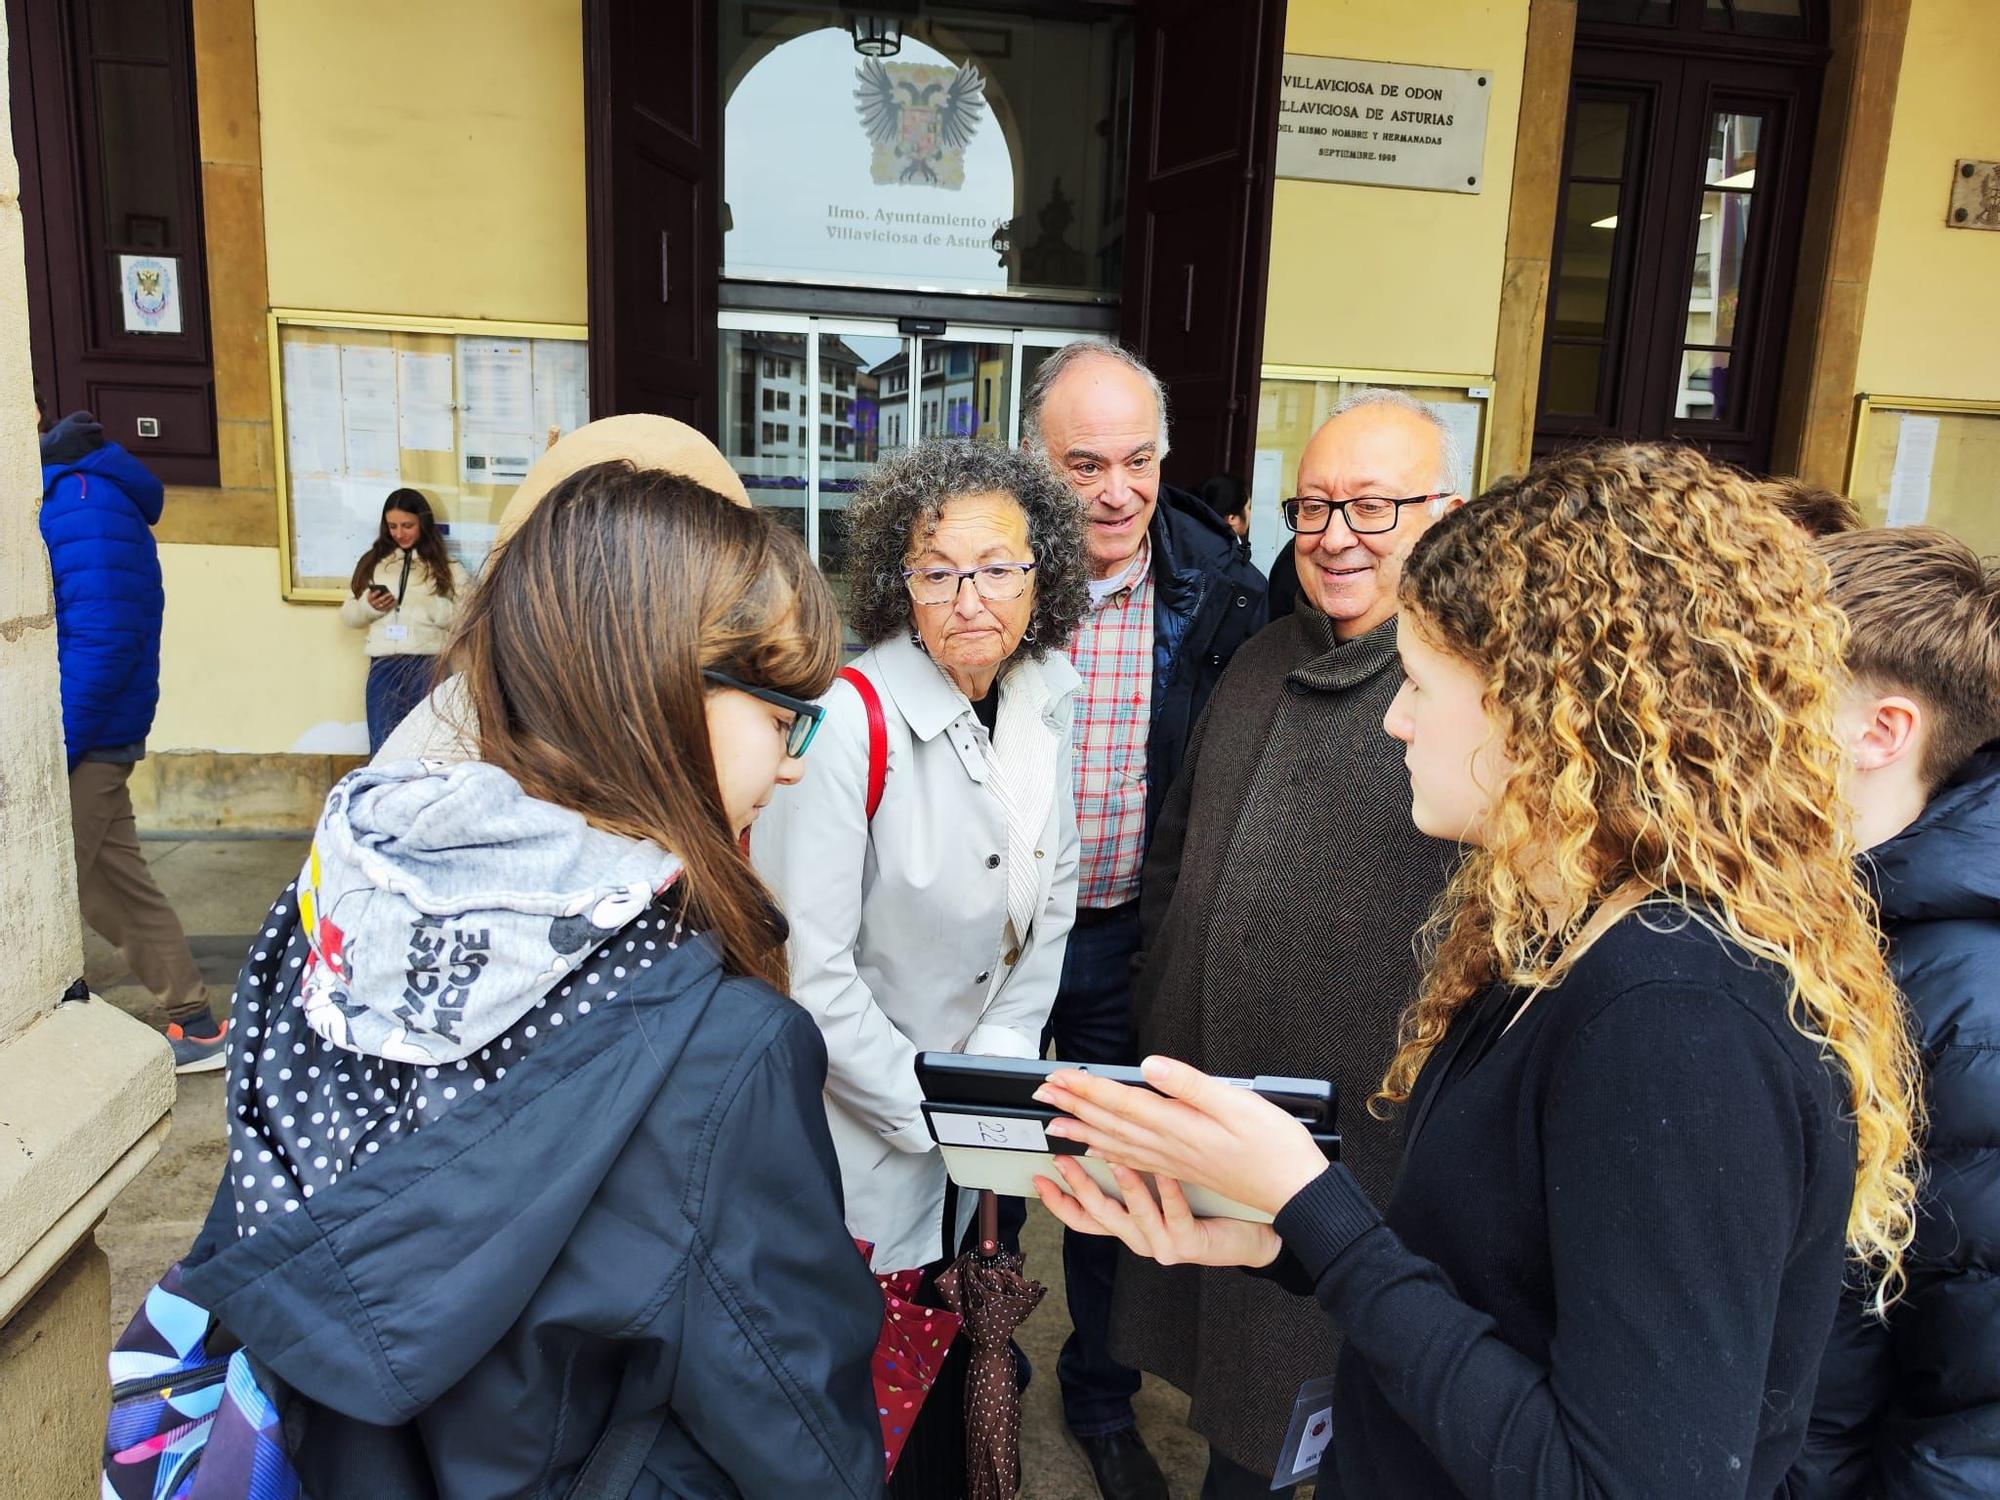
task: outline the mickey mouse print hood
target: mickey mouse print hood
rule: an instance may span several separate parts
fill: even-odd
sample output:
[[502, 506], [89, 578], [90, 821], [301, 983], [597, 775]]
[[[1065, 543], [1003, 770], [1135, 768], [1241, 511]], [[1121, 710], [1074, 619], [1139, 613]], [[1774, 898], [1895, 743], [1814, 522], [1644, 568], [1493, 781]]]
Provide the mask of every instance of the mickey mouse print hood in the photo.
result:
[[654, 845], [595, 829], [579, 814], [531, 797], [506, 773], [487, 764], [402, 762], [363, 768], [343, 779], [330, 794], [298, 885], [298, 911], [309, 946], [297, 994], [307, 1025], [325, 1041], [350, 1053], [430, 1066], [459, 1063], [501, 1036], [611, 935], [632, 922], [679, 873], [678, 859]]

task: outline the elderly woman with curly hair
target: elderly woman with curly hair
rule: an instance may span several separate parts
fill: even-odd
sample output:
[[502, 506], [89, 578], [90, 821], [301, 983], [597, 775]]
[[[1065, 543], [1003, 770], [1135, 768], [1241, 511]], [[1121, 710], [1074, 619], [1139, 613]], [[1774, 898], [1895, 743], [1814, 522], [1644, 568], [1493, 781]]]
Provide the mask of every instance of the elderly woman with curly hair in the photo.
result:
[[[1023, 453], [960, 442], [929, 442], [882, 464], [849, 509], [854, 621], [869, 650], [827, 697], [810, 784], [778, 791], [754, 830], [751, 855], [788, 915], [792, 996], [818, 1020], [828, 1048], [827, 1111], [841, 1167], [849, 1230], [873, 1245], [878, 1270], [927, 1265], [956, 1252], [972, 1212], [969, 1200], [945, 1223], [947, 1174], [922, 1117], [913, 1057], [927, 1048], [1034, 1058], [1053, 1002], [1075, 906], [1078, 842], [1072, 806], [1070, 728], [1077, 675], [1059, 651], [1086, 607], [1085, 560], [1077, 501], [1050, 469]], [[870, 817], [870, 690], [879, 704], [887, 756], [879, 803]]]

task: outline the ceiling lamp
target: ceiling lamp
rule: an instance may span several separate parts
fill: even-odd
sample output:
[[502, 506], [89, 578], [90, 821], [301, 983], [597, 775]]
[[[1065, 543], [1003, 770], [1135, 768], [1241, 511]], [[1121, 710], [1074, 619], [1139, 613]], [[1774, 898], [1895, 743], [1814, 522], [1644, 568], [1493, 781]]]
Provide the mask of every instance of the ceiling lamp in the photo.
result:
[[901, 50], [903, 30], [900, 18], [871, 14], [855, 14], [850, 21], [849, 26], [855, 51], [863, 56], [878, 59], [897, 55]]

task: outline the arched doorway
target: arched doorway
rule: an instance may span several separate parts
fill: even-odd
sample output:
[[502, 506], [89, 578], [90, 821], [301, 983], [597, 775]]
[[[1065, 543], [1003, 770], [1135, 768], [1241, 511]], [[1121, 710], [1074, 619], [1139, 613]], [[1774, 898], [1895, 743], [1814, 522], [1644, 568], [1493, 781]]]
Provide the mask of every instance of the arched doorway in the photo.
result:
[[1534, 446], [1538, 453], [1597, 438], [1680, 439], [1756, 472], [1769, 467], [1826, 47], [1825, 6], [1815, 0], [1580, 0]]

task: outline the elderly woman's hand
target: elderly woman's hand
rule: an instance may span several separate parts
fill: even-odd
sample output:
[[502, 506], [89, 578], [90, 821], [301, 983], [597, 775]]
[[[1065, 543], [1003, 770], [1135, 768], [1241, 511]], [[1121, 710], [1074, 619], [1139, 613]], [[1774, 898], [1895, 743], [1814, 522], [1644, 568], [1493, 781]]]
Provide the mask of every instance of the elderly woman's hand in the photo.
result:
[[1233, 1219], [1203, 1219], [1194, 1217], [1179, 1183], [1168, 1177], [1153, 1178], [1151, 1185], [1137, 1173], [1118, 1165], [1110, 1167], [1124, 1204], [1103, 1192], [1073, 1156], [1056, 1156], [1056, 1167], [1069, 1191], [1044, 1177], [1036, 1177], [1033, 1184], [1045, 1208], [1068, 1228], [1087, 1234], [1115, 1236], [1135, 1253], [1163, 1264], [1262, 1267], [1276, 1259], [1282, 1245], [1271, 1226]]
[[1143, 1064], [1144, 1077], [1158, 1094], [1073, 1070], [1056, 1070], [1034, 1097], [1072, 1118], [1052, 1122], [1047, 1133], [1087, 1144], [1093, 1154], [1117, 1165], [1202, 1186], [1274, 1216], [1296, 1193], [1327, 1169], [1326, 1161], [1303, 1124], [1248, 1089], [1222, 1083], [1185, 1064], [1162, 1057], [1148, 1057]]

